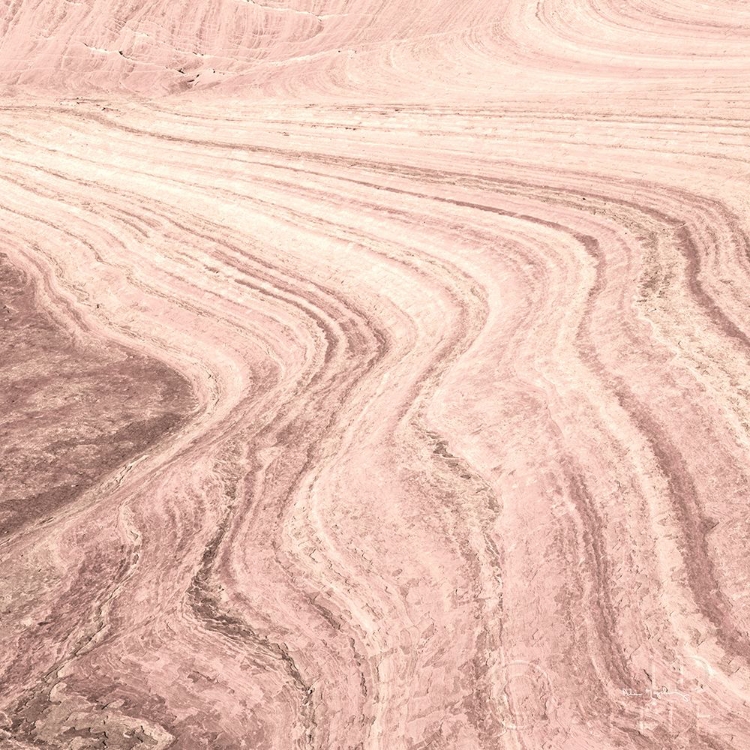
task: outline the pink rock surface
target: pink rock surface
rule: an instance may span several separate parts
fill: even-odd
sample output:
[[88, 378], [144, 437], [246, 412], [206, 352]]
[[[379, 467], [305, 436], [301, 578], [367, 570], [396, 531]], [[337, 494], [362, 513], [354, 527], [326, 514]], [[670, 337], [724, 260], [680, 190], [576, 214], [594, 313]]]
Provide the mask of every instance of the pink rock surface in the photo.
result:
[[0, 748], [282, 750], [744, 750], [750, 746], [750, 54], [750, 9], [745, 3], [677, 0], [525, 0], [408, 3], [404, 0], [233, 0], [136, 3], [95, 0], [4, 0], [0, 17], [0, 452]]

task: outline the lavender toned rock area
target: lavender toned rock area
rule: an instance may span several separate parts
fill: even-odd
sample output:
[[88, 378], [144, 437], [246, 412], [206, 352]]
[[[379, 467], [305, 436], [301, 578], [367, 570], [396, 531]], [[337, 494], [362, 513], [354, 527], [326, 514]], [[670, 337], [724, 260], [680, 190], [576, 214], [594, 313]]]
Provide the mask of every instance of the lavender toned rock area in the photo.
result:
[[750, 4], [683, 0], [248, 0], [0, 0], [0, 750], [747, 750], [750, 746]]

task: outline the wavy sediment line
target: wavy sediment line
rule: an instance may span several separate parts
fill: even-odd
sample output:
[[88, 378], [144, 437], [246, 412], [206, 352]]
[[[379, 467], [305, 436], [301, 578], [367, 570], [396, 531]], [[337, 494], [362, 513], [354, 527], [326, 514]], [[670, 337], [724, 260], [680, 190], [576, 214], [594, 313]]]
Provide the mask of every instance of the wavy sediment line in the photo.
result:
[[735, 5], [554, 0], [412, 6], [402, 0], [119, 4], [13, 0], [0, 15], [0, 322], [3, 463], [0, 475], [0, 685], [0, 745], [4, 748], [490, 749], [743, 748], [750, 742], [750, 572], [748, 566], [750, 259], [747, 13]]

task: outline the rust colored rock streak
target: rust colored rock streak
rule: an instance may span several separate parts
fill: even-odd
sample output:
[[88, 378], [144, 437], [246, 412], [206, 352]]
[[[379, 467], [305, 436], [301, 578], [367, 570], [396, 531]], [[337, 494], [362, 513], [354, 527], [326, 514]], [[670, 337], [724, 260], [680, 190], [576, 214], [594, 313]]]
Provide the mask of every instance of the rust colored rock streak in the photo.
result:
[[0, 750], [303, 750], [746, 750], [750, 741], [750, 10], [738, 2], [521, 0], [410, 3], [405, 0], [183, 0], [176, 2], [0, 0]]

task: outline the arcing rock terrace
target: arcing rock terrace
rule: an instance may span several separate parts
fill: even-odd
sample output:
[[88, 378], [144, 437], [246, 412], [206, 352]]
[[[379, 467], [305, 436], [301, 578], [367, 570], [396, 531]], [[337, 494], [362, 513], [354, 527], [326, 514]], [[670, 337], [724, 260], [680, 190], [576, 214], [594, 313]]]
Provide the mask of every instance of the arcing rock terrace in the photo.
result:
[[150, 0], [0, 0], [0, 749], [19, 750], [748, 750], [750, 740], [750, 4], [733, 0]]

